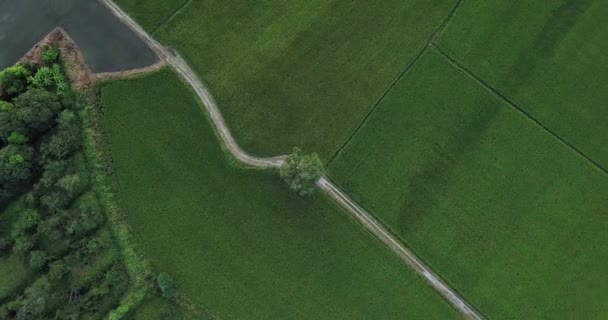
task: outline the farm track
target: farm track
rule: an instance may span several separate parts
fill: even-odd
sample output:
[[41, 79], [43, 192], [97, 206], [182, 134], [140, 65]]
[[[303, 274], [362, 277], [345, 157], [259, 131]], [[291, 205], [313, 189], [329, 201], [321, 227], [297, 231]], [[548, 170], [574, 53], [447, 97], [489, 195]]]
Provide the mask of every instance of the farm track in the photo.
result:
[[[284, 163], [285, 155], [269, 158], [259, 158], [248, 154], [238, 145], [227, 126], [219, 109], [208, 89], [196, 74], [179, 54], [164, 46], [154, 39], [125, 13], [122, 9], [111, 0], [99, 0], [110, 9], [113, 14], [129, 27], [156, 52], [158, 56], [172, 66], [193, 89], [202, 102], [226, 148], [237, 160], [246, 165], [261, 168], [278, 168]], [[452, 288], [394, 235], [368, 212], [348, 196], [326, 177], [322, 177], [317, 183], [318, 187], [344, 208], [372, 234], [392, 251], [407, 265], [429, 283], [440, 295], [466, 318], [479, 320], [485, 318], [471, 306]], [[445, 27], [455, 12], [460, 2], [459, 0], [456, 6], [441, 25], [433, 34], [425, 46], [402, 73], [399, 78], [403, 77]]]

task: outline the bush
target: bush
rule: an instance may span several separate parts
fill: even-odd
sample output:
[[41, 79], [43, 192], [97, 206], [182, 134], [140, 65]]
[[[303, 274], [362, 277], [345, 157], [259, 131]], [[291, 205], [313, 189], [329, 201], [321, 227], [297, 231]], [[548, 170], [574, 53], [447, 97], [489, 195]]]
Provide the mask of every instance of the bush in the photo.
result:
[[162, 272], [158, 275], [157, 280], [157, 284], [160, 290], [163, 297], [167, 299], [173, 299], [175, 295], [175, 285], [173, 279], [166, 273]]
[[14, 66], [7, 68], [0, 72], [0, 99], [9, 100], [13, 97], [25, 91], [27, 87], [28, 82], [28, 78], [32, 73], [32, 67], [27, 65], [22, 64], [18, 64]]
[[42, 51], [42, 59], [45, 63], [50, 64], [57, 62], [59, 57], [60, 53], [59, 49], [55, 46], [46, 46]]
[[14, 253], [22, 257], [26, 257], [26, 254], [33, 248], [34, 244], [33, 240], [28, 236], [26, 235], [22, 235], [18, 237], [16, 237], [14, 242], [13, 249]]
[[30, 252], [29, 265], [32, 268], [38, 270], [42, 268], [46, 263], [47, 259], [47, 256], [45, 252], [39, 250], [35, 250], [35, 251]]
[[29, 179], [32, 175], [34, 151], [31, 147], [27, 146], [8, 145], [0, 150], [0, 184], [9, 184], [21, 182]]
[[23, 145], [27, 143], [29, 139], [28, 138], [28, 137], [18, 132], [12, 132], [8, 138], [7, 140], [9, 144], [18, 145]]
[[50, 282], [55, 282], [60, 280], [67, 274], [68, 270], [65, 264], [62, 260], [56, 260], [58, 261], [54, 261], [49, 264], [49, 270], [48, 274]]
[[12, 236], [15, 238], [19, 237], [35, 229], [40, 221], [40, 216], [37, 210], [31, 209], [27, 209], [20, 212], [17, 220], [14, 224], [12, 228]]

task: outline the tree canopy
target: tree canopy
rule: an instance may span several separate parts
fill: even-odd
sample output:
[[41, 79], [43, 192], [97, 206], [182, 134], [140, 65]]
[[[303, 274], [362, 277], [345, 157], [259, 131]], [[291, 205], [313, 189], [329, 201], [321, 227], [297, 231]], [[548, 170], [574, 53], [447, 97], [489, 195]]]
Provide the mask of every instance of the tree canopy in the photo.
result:
[[323, 174], [324, 172], [324, 166], [318, 155], [315, 153], [303, 155], [301, 150], [298, 148], [294, 148], [292, 153], [286, 158], [285, 162], [280, 169], [280, 177], [288, 184], [290, 189], [302, 196], [305, 196], [314, 193], [316, 183]]

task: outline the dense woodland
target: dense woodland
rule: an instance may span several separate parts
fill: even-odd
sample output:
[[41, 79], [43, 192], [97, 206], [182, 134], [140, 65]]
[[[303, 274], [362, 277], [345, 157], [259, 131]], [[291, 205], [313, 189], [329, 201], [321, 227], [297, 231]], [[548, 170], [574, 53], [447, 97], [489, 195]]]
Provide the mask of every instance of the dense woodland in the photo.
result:
[[[97, 195], [91, 187], [90, 167], [83, 151], [83, 99], [71, 89], [64, 72], [57, 49], [49, 47], [43, 50], [43, 65], [31, 64], [18, 64], [0, 73], [0, 263], [14, 263], [7, 273], [0, 276], [0, 319], [100, 319], [116, 306], [130, 284], [113, 236], [106, 223], [104, 212]], [[16, 279], [19, 269], [27, 269], [22, 279]]]

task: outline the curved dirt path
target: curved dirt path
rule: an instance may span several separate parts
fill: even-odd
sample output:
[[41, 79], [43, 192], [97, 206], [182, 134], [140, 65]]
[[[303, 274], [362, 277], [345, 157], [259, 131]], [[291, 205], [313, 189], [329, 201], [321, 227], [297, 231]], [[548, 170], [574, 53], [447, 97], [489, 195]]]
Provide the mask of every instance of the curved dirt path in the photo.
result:
[[160, 58], [170, 64], [194, 90], [199, 98], [202, 100], [203, 104], [222, 140], [232, 155], [240, 162], [247, 165], [255, 167], [266, 168], [281, 167], [285, 156], [281, 156], [270, 158], [260, 158], [251, 156], [242, 150], [230, 132], [217, 105], [209, 91], [196, 74], [184, 60], [181, 56], [174, 51], [167, 48], [154, 39], [142, 28], [135, 22], [119, 7], [112, 0], [99, 0], [104, 4], [124, 23], [129, 27], [145, 42], [155, 51]]
[[[210, 92], [193, 70], [189, 66], [176, 52], [165, 47], [155, 40], [135, 22], [118, 6], [111, 0], [100, 0], [124, 23], [143, 39], [158, 55], [175, 69], [194, 90], [206, 109], [224, 144], [233, 156], [242, 163], [250, 166], [262, 168], [278, 168], [284, 163], [285, 155], [271, 158], [259, 158], [248, 154], [238, 145], [227, 126], [219, 109]], [[485, 318], [473, 308], [453, 289], [444, 281], [418, 257], [370, 214], [348, 196], [326, 177], [322, 177], [317, 183], [318, 187], [344, 208], [370, 232], [396, 254], [410, 267], [430, 284], [437, 292], [466, 318], [478, 320]]]

